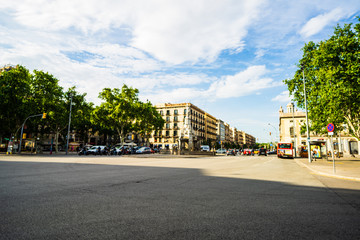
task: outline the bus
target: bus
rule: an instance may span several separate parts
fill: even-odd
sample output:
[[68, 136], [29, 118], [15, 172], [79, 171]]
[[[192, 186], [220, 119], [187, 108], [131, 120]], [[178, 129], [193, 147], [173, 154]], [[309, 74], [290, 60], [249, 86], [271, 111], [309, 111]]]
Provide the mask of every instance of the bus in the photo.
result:
[[293, 144], [291, 143], [278, 143], [277, 146], [277, 157], [280, 158], [293, 158]]

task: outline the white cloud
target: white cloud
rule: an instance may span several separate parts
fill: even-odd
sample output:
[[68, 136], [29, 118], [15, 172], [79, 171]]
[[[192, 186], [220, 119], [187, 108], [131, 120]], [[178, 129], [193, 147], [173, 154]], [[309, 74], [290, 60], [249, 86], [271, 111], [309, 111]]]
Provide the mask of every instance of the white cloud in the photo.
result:
[[325, 27], [331, 24], [332, 25], [348, 14], [345, 10], [339, 7], [338, 7], [327, 13], [319, 15], [315, 17], [310, 19], [303, 27], [300, 31], [300, 34], [305, 37], [309, 37], [318, 33]]
[[209, 93], [213, 94], [217, 98], [227, 98], [245, 96], [253, 93], [259, 90], [266, 88], [277, 86], [280, 84], [275, 82], [271, 78], [263, 77], [267, 72], [266, 67], [262, 65], [260, 66], [252, 66], [243, 71], [238, 73], [234, 75], [224, 77], [220, 80], [212, 84], [209, 89]]
[[51, 31], [56, 31], [73, 28], [78, 29], [89, 36], [100, 30], [127, 26], [132, 31], [132, 37], [128, 44], [149, 53], [159, 60], [175, 64], [186, 62], [196, 62], [200, 60], [208, 62], [214, 61], [219, 53], [225, 49], [242, 49], [243, 45], [242, 39], [246, 36], [248, 27], [258, 14], [258, 9], [265, 0], [238, 1], [234, 0], [215, 1], [197, 0], [184, 0], [170, 1], [162, 0], [144, 1], [138, 0], [120, 1], [104, 1], [100, 4], [94, 0], [62, 1], [31, 0], [12, 6], [16, 20], [20, 23], [31, 28], [44, 29]]
[[278, 102], [284, 102], [286, 103], [291, 102], [292, 99], [290, 95], [289, 97], [289, 91], [284, 91], [282, 92], [271, 100], [271, 101]]
[[233, 98], [254, 94], [255, 95], [260, 95], [259, 91], [263, 89], [274, 87], [282, 85], [282, 82], [276, 82], [269, 78], [262, 77], [267, 71], [265, 66], [252, 66], [243, 71], [236, 74], [216, 79], [212, 78], [212, 82], [207, 89], [198, 87], [194, 88], [178, 88], [170, 90], [162, 90], [154, 89], [142, 95], [144, 99], [148, 99], [153, 102], [188, 102], [201, 100], [214, 101], [218, 99]]

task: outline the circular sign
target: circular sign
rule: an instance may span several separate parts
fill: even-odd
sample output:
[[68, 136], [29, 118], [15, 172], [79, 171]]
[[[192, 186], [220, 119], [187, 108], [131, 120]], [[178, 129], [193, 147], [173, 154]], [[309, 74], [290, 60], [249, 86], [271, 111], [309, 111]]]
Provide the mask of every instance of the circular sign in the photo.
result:
[[329, 123], [327, 126], [328, 133], [329, 132], [333, 132], [334, 130], [334, 124], [333, 123]]

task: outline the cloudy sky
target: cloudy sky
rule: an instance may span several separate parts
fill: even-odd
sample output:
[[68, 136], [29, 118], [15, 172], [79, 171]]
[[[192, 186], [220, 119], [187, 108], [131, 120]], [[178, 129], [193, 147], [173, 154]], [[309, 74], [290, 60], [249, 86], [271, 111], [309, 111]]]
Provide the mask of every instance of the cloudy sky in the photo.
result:
[[13, 64], [20, 64], [31, 70], [36, 69], [51, 73], [60, 80], [60, 85], [66, 88], [76, 85], [78, 92], [87, 93], [89, 101], [99, 104], [98, 94], [104, 87], [119, 88], [124, 84], [140, 89], [140, 98], [144, 101], [149, 100], [153, 103], [167, 102], [172, 103], [191, 102], [212, 115], [254, 136], [261, 142], [268, 142], [278, 137], [278, 109], [290, 101], [286, 87], [281, 81], [292, 76], [296, 69], [296, 64], [301, 57], [301, 50], [305, 42], [323, 40], [332, 35], [334, 26], [346, 23], [357, 22], [356, 16], [360, 15], [360, 0], [326, 0], [322, 1], [306, 0], [293, 1], [283, 0], [120, 0], [27, 0], [19, 1], [0, 0], [0, 65]]

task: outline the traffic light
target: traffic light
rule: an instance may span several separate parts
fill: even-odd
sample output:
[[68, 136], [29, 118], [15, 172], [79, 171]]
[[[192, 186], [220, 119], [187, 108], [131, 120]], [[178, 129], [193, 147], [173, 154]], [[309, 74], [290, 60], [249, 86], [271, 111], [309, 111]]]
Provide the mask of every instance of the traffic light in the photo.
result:
[[26, 139], [27, 135], [26, 133], [23, 133], [23, 137], [21, 138]]
[[43, 113], [42, 118], [43, 120], [44, 118], [45, 120], [47, 113]]

